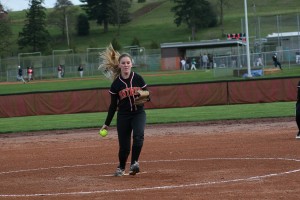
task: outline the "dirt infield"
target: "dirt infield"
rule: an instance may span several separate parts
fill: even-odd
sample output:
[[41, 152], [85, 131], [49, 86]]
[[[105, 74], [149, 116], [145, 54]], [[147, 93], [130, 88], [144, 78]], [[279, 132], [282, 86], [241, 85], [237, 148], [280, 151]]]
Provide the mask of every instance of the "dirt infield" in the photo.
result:
[[296, 126], [293, 118], [229, 121], [157, 125], [147, 125], [144, 149], [141, 156], [140, 164], [142, 173], [135, 176], [111, 177], [117, 165], [117, 144], [116, 131], [113, 127], [106, 138], [98, 137], [96, 129], [82, 130], [29, 133], [19, 133], [7, 135], [0, 135], [0, 199], [25, 199], [34, 200], [39, 199], [56, 200], [135, 199], [154, 199], [158, 200], [171, 199], [228, 199], [232, 200], [243, 199], [300, 199], [300, 140], [295, 140]]

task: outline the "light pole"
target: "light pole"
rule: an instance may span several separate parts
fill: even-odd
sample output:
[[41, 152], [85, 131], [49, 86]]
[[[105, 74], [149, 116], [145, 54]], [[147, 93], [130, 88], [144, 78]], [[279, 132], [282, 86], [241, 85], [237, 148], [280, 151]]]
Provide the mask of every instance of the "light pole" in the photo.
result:
[[251, 71], [250, 60], [250, 55], [249, 40], [248, 22], [247, 6], [247, 0], [244, 0], [244, 4], [245, 16], [245, 22], [246, 38], [246, 47], [247, 61], [248, 77], [252, 77]]
[[69, 38], [69, 34], [68, 25], [68, 21], [67, 16], [66, 14], [65, 21], [66, 27], [66, 31], [67, 41], [68, 47], [70, 47]]

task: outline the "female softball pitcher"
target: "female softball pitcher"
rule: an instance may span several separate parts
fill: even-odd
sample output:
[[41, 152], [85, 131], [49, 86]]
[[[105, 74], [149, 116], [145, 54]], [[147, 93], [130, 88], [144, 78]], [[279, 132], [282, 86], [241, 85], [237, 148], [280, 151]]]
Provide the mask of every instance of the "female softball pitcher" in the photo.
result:
[[[119, 53], [113, 50], [111, 45], [102, 56], [106, 64], [102, 64], [99, 68], [106, 72], [110, 71], [110, 75], [112, 76], [114, 81], [111, 85], [109, 92], [111, 96], [111, 101], [105, 122], [101, 129], [108, 129], [118, 107], [117, 118], [117, 127], [119, 146], [119, 151], [118, 155], [119, 159], [119, 165], [113, 176], [123, 176], [125, 173], [125, 166], [131, 150], [131, 164], [129, 172], [129, 175], [134, 175], [140, 171], [138, 160], [143, 146], [144, 138], [144, 131], [146, 123], [146, 114], [144, 110], [144, 103], [150, 100], [149, 97], [149, 93], [147, 90], [147, 85], [142, 77], [138, 74], [132, 71], [132, 57], [126, 53], [120, 55]], [[118, 62], [112, 62], [113, 59], [117, 59]], [[133, 139], [131, 148], [131, 134]], [[111, 63], [115, 63], [113, 69]], [[145, 97], [146, 100], [141, 100]]]

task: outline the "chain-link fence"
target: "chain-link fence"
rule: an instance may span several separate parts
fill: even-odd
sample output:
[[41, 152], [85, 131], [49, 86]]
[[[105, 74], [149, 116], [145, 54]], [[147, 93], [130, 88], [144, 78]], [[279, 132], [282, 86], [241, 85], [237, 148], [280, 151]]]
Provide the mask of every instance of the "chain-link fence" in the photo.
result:
[[[286, 14], [271, 16], [257, 16], [255, 11], [249, 19], [249, 36], [250, 40], [249, 40], [251, 47], [252, 52], [256, 53], [261, 52], [275, 51], [279, 48], [283, 50], [292, 49], [299, 49], [300, 45], [300, 14]], [[242, 19], [241, 32], [244, 32], [245, 28], [244, 19]], [[286, 37], [283, 33], [294, 33], [293, 37]], [[276, 36], [271, 38], [270, 35]]]
[[[33, 70], [33, 78], [37, 80], [56, 78], [58, 77], [58, 73], [57, 69], [58, 65], [61, 65], [63, 69], [63, 77], [79, 77], [78, 68], [79, 64], [84, 66], [84, 76], [91, 76], [100, 75], [101, 73], [98, 69], [99, 65], [102, 61], [100, 60], [99, 53], [105, 49], [103, 48], [101, 49], [89, 49], [86, 54], [82, 53], [81, 54], [75, 53], [71, 50], [54, 50], [52, 55], [47, 56], [43, 56], [38, 52], [25, 54], [21, 54], [17, 57], [15, 57], [4, 59], [0, 59], [0, 81], [16, 81], [17, 77], [18, 65], [23, 69], [23, 77], [27, 80], [27, 70], [30, 66]], [[160, 50], [149, 50], [146, 55], [145, 48], [136, 48], [130, 51], [130, 53], [133, 53], [134, 64], [135, 70], [140, 71], [156, 71], [160, 69]]]
[[[259, 67], [264, 68], [273, 66], [272, 55], [276, 51], [278, 57], [284, 67], [292, 67], [300, 65], [300, 19], [299, 14], [293, 14], [270, 16], [257, 16], [255, 12], [249, 19], [249, 41], [251, 54], [250, 58], [251, 68], [256, 67], [260, 58], [262, 62]], [[39, 52], [19, 54], [18, 57], [0, 59], [0, 81], [15, 81], [17, 76], [17, 66], [21, 65], [25, 79], [27, 75], [27, 68], [32, 67], [34, 71], [33, 75], [34, 79], [48, 79], [57, 77], [57, 65], [62, 65], [65, 77], [79, 77], [77, 69], [81, 63], [84, 67], [84, 76], [93, 76], [101, 74], [98, 68], [101, 61], [98, 53], [106, 48], [88, 48], [86, 52], [81, 54], [75, 53], [71, 50], [54, 50], [51, 56], [42, 56]], [[232, 75], [233, 69], [241, 69], [246, 68], [246, 54], [242, 52], [237, 53], [227, 48], [223, 48], [223, 53], [216, 54], [212, 51], [213, 57], [213, 61], [210, 67], [214, 69], [214, 74], [216, 77], [228, 75]], [[128, 52], [133, 56], [135, 70], [140, 71], [157, 71], [161, 70], [161, 53], [160, 49], [153, 50], [135, 46], [124, 47], [124, 51]], [[245, 27], [242, 18], [240, 32], [244, 32]], [[287, 32], [295, 34], [291, 36], [283, 36]], [[195, 49], [186, 49], [186, 52], [195, 51]], [[208, 52], [204, 48], [197, 51]], [[199, 70], [201, 68], [201, 63], [198, 63]]]
[[[64, 70], [63, 77], [79, 77], [78, 68], [80, 64], [84, 64], [84, 76], [92, 76], [101, 75], [101, 71], [98, 68], [100, 62], [99, 57], [99, 53], [91, 53], [87, 54], [71, 54], [72, 59], [67, 59], [61, 64]], [[234, 54], [226, 56], [213, 56], [213, 63], [208, 64], [208, 69], [214, 69], [214, 77], [230, 76], [234, 76], [234, 70], [241, 71], [241, 73], [247, 69], [246, 54], [242, 53], [243, 54]], [[57, 67], [60, 63], [55, 60], [59, 60], [59, 56], [39, 56], [26, 59], [28, 63], [39, 63], [41, 65], [27, 65], [32, 67], [34, 72], [32, 77], [37, 80], [58, 78]], [[134, 71], [160, 71], [161, 69], [160, 65], [161, 55], [159, 50], [148, 50], [146, 54], [134, 57]], [[18, 58], [1, 59], [1, 67], [0, 76], [1, 81], [17, 81], [17, 66], [19, 65]], [[261, 69], [274, 67], [272, 57], [274, 53], [272, 50], [271, 52], [251, 53], [250, 57], [251, 69], [259, 68]], [[300, 67], [300, 57], [298, 49], [294, 49], [292, 50], [287, 50], [277, 51], [277, 56], [279, 60], [285, 68]], [[23, 70], [23, 77], [27, 80], [27, 67], [22, 65]], [[201, 62], [197, 62], [196, 67], [201, 70], [205, 70]], [[55, 62], [55, 66], [53, 66], [53, 59]], [[40, 59], [40, 63], [36, 61]], [[32, 60], [29, 62], [28, 59]]]
[[[247, 58], [246, 54], [239, 54], [241, 55], [219, 56], [213, 58], [214, 66], [213, 68], [214, 72], [214, 77], [231, 77], [235, 76], [242, 77], [247, 73]], [[250, 58], [251, 70], [263, 69], [261, 70], [267, 69], [274, 68], [274, 62], [272, 58], [275, 52], [271, 52], [251, 53]], [[283, 68], [284, 69], [288, 69], [296, 67], [300, 67], [300, 56], [297, 48], [293, 50], [287, 50], [277, 51], [277, 57]]]

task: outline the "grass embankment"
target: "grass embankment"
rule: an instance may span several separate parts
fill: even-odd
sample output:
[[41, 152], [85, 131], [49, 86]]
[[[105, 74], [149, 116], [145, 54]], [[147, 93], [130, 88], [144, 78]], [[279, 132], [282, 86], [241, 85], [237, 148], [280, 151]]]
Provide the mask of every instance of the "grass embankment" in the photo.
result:
[[[109, 31], [106, 33], [103, 32], [103, 27], [96, 24], [95, 20], [90, 20], [90, 34], [85, 37], [80, 37], [76, 35], [75, 27], [69, 26], [69, 36], [71, 44], [69, 47], [66, 39], [62, 41], [59, 29], [53, 26], [48, 27], [51, 36], [53, 40], [52, 49], [68, 49], [72, 47], [78, 52], [86, 52], [86, 48], [96, 48], [104, 47], [111, 42], [113, 38], [117, 38], [122, 46], [130, 46], [135, 36], [140, 42], [141, 46], [148, 48], [152, 41], [158, 44], [166, 42], [188, 42], [191, 35], [191, 30], [184, 24], [178, 27], [174, 22], [174, 14], [170, 11], [174, 4], [171, 0], [148, 0], [144, 3], [138, 3], [135, 0], [129, 12], [134, 13], [152, 3], [163, 2], [159, 6], [132, 20], [130, 23], [122, 25], [119, 34], [117, 26], [109, 26]], [[300, 0], [288, 0], [284, 1], [278, 0], [261, 0], [259, 1], [248, 1], [248, 9], [249, 31], [250, 39], [257, 37], [257, 17], [273, 16], [270, 18], [261, 18], [259, 28], [260, 36], [264, 38], [269, 34], [278, 31], [276, 20], [276, 15], [280, 15], [291, 14], [295, 15], [295, 19], [280, 17], [280, 24], [285, 27], [280, 29], [281, 32], [290, 31], [297, 31], [297, 18], [296, 16], [299, 12]], [[232, 0], [227, 2], [224, 8], [224, 23], [223, 27], [219, 26], [211, 28], [199, 29], [196, 34], [196, 40], [222, 39], [226, 39], [226, 36], [221, 34], [223, 28], [225, 33], [236, 33], [242, 32], [241, 21], [244, 17], [244, 1], [238, 0]], [[17, 40], [19, 31], [23, 28], [25, 17], [25, 11], [19, 11], [8, 13], [12, 22], [13, 36], [13, 40]], [[210, 3], [212, 3], [219, 14], [219, 8], [216, 3], [220, 0], [211, 0]], [[13, 49], [17, 49], [17, 45], [13, 45]], [[49, 8], [47, 12], [52, 11]], [[255, 9], [253, 5], [255, 3]]]

